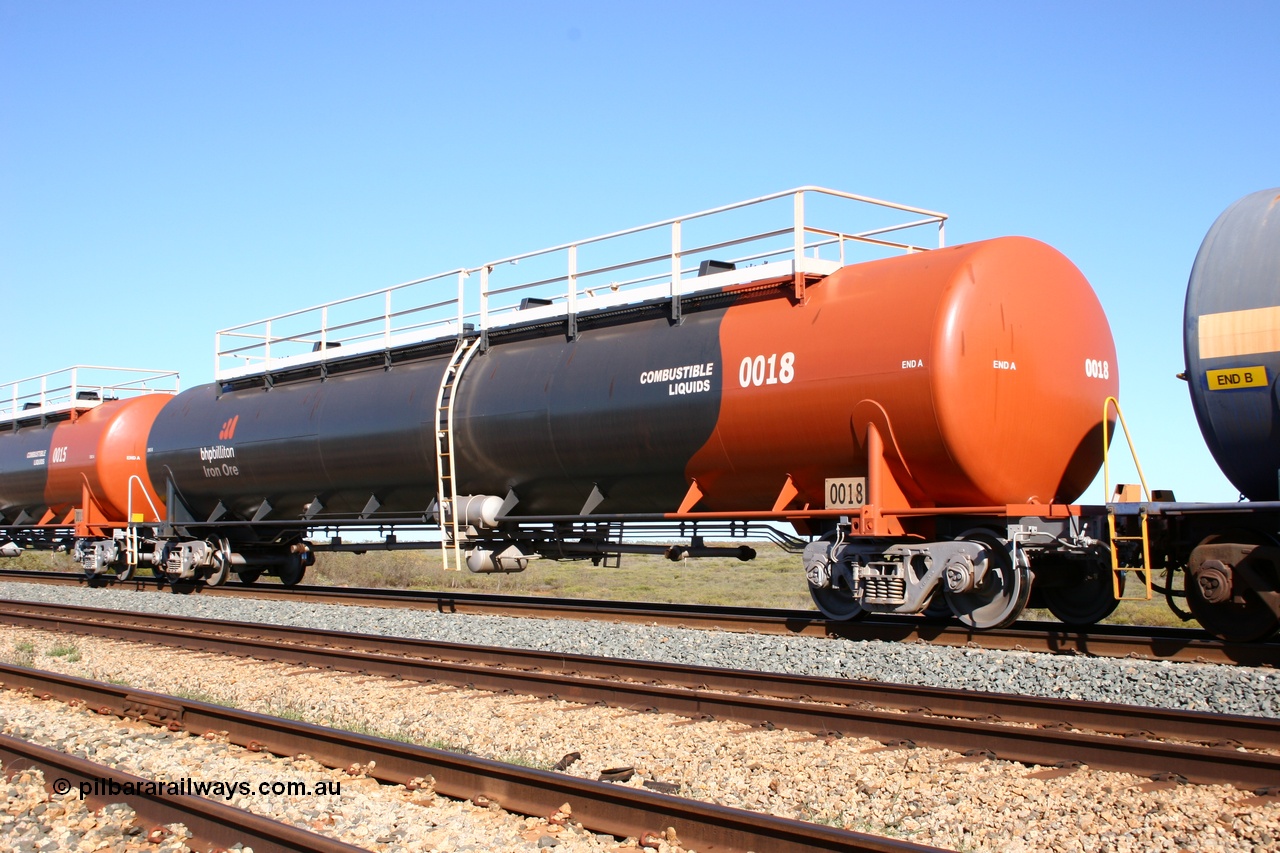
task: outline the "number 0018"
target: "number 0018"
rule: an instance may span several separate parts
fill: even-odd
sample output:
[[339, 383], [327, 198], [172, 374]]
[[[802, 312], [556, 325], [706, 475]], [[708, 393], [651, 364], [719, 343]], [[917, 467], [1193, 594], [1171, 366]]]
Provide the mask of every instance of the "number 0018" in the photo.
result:
[[826, 479], [826, 509], [858, 508], [866, 504], [866, 477], [855, 477], [853, 478], [844, 478]]

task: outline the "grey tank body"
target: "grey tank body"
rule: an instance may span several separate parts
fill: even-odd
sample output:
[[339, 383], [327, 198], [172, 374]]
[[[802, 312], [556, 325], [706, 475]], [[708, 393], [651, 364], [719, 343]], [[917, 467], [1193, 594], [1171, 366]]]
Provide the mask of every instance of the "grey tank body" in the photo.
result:
[[[719, 328], [724, 308], [691, 312], [679, 327], [660, 317], [585, 329], [576, 340], [548, 333], [498, 341], [471, 361], [454, 390], [454, 447], [459, 479], [455, 493], [505, 496], [512, 489], [519, 500], [512, 516], [578, 514], [596, 489], [605, 497], [599, 512], [661, 512], [677, 505], [688, 486], [684, 470], [689, 459], [711, 436], [719, 411], [721, 383]], [[161, 494], [170, 480], [198, 523], [223, 509], [243, 519], [298, 520], [316, 498], [324, 506], [314, 520], [355, 516], [376, 505], [374, 517], [419, 516], [428, 511], [436, 494], [436, 400], [449, 352], [427, 358], [313, 379], [231, 390], [208, 384], [179, 394], [157, 417], [148, 440], [148, 472]], [[667, 382], [643, 382], [645, 371], [680, 365], [711, 365], [698, 393], [672, 397]]]

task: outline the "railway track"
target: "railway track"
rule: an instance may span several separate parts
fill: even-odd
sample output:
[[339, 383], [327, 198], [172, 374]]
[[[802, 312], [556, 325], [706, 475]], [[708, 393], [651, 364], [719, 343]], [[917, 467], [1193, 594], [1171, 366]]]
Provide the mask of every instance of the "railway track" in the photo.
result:
[[[938, 848], [771, 816], [553, 772], [539, 770], [135, 689], [30, 669], [0, 665], [3, 687], [58, 701], [84, 703], [100, 713], [141, 720], [176, 731], [224, 733], [229, 741], [254, 751], [290, 757], [302, 752], [330, 768], [366, 765], [367, 774], [386, 784], [404, 784], [430, 776], [437, 793], [457, 799], [494, 802], [505, 810], [543, 818], [570, 802], [575, 820], [592, 831], [641, 839], [673, 827], [684, 846], [709, 851], [850, 851], [854, 853], [946, 853]], [[242, 811], [190, 796], [163, 801], [214, 815], [221, 825], [197, 831], [197, 837], [220, 839], [219, 847], [253, 838], [254, 850], [310, 850], [326, 853], [360, 849], [309, 834]], [[69, 779], [109, 778], [114, 771], [53, 751], [10, 739], [0, 739], [0, 757], [39, 764]], [[264, 827], [286, 838], [287, 844], [246, 831]], [[160, 815], [152, 820], [186, 822], [188, 818]], [[138, 808], [133, 797], [111, 796], [111, 802], [123, 800]]]
[[58, 632], [84, 634], [375, 675], [649, 711], [810, 731], [821, 736], [846, 735], [873, 738], [893, 747], [926, 746], [1065, 769], [1082, 764], [1157, 778], [1228, 784], [1255, 790], [1280, 787], [1280, 756], [1266, 751], [1280, 750], [1280, 721], [1270, 719], [919, 687], [483, 647], [265, 625], [11, 601], [0, 602], [0, 622]]
[[[156, 827], [180, 822], [192, 833], [186, 844], [196, 850], [225, 849], [237, 843], [261, 851], [278, 851], [282, 853], [354, 853], [363, 849], [214, 801], [191, 795], [158, 796], [144, 793], [149, 781], [117, 769], [5, 735], [0, 735], [0, 759], [7, 775], [26, 769], [40, 769], [49, 785], [56, 779], [69, 785], [66, 789], [109, 790], [107, 783], [113, 783], [119, 791], [130, 790], [128, 794], [90, 794], [84, 799], [95, 807], [123, 801], [129, 804], [140, 819]], [[63, 691], [42, 672], [14, 679], [5, 671], [6, 686], [22, 687], [42, 695], [71, 695], [71, 691]], [[80, 695], [91, 695], [89, 691], [80, 691]]]
[[[401, 607], [445, 612], [645, 623], [741, 632], [838, 637], [853, 640], [876, 640], [1052, 653], [1280, 667], [1280, 643], [1239, 644], [1222, 642], [1197, 629], [1096, 625], [1083, 632], [1055, 622], [1019, 622], [1007, 629], [975, 631], [954, 623], [934, 623], [915, 617], [871, 617], [855, 622], [831, 621], [815, 611], [553, 598], [445, 591], [392, 590], [317, 586], [284, 587], [277, 584], [211, 586], [201, 583], [180, 585], [174, 590], [182, 593], [380, 607]], [[83, 586], [93, 584], [140, 590], [159, 590], [165, 587], [150, 577], [121, 582], [111, 575], [90, 580], [77, 573], [0, 570], [0, 580]]]

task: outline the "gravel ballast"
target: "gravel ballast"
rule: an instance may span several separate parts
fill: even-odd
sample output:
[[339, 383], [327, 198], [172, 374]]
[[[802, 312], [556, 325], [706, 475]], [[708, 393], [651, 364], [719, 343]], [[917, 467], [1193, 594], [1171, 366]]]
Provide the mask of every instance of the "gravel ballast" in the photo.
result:
[[435, 612], [106, 589], [57, 587], [3, 581], [0, 597], [206, 618], [269, 623], [379, 635], [763, 671], [902, 683], [967, 690], [1007, 693], [1280, 718], [1280, 674], [1275, 669], [1181, 662], [1096, 658], [870, 641], [746, 634], [635, 624], [439, 613]]
[[[611, 768], [633, 768], [634, 776], [617, 783], [637, 788], [656, 781], [679, 796], [973, 853], [1148, 853], [1152, 851], [1267, 853], [1280, 835], [1280, 804], [1228, 786], [1154, 784], [1139, 776], [1082, 768], [1068, 774], [981, 756], [972, 760], [935, 748], [890, 748], [861, 737], [825, 738], [802, 732], [747, 727], [739, 724], [388, 679], [188, 650], [162, 650], [139, 643], [0, 626], [0, 660], [24, 653], [26, 665], [485, 757], [547, 770], [573, 754], [561, 772], [594, 780]], [[487, 813], [461, 804], [476, 826], [460, 817], [443, 836], [435, 832], [436, 818], [403, 810], [403, 789], [396, 785], [342, 786], [342, 797], [251, 798], [244, 805], [290, 823], [320, 808], [336, 822], [303, 825], [322, 832], [357, 827], [377, 828], [375, 835], [338, 836], [381, 851], [429, 849], [446, 850], [522, 849], [510, 833], [532, 847], [553, 831], [545, 815], [508, 825], [491, 824]], [[246, 760], [245, 751], [223, 745], [215, 757], [200, 737], [178, 737], [177, 765], [154, 764], [175, 740], [167, 730], [119, 721], [0, 691], [0, 718], [8, 732], [145, 775], [164, 773], [228, 779], [241, 773], [228, 761]], [[635, 852], [635, 841], [621, 843], [566, 827], [555, 839], [558, 848]], [[257, 752], [246, 759], [271, 767], [274, 779], [290, 778], [304, 769]], [[509, 844], [490, 846], [482, 841], [501, 830]]]
[[39, 770], [0, 767], [7, 780], [0, 790], [3, 794], [3, 810], [0, 814], [0, 840], [12, 853], [58, 853], [62, 851], [88, 851], [105, 850], [111, 853], [189, 853], [190, 849], [183, 841], [190, 836], [182, 824], [147, 828], [127, 804], [111, 804], [96, 810], [91, 809], [74, 788], [62, 795], [50, 794], [43, 773]]
[[[306, 757], [285, 758], [244, 750], [215, 735], [201, 736], [103, 716], [85, 708], [77, 708], [0, 690], [0, 715], [5, 733], [127, 771], [148, 781], [221, 783], [234, 792], [210, 794], [207, 798], [364, 848], [393, 853], [417, 851], [533, 851], [555, 845], [568, 853], [615, 850], [617, 840], [587, 832], [570, 822], [555, 823], [443, 797], [422, 789], [412, 791], [401, 785], [382, 785], [373, 779], [329, 769]], [[126, 853], [129, 849], [166, 852], [186, 849], [179, 834], [166, 845], [149, 845], [145, 839], [168, 834], [141, 832], [131, 809], [116, 803], [90, 814], [74, 788], [62, 797], [31, 784], [30, 773], [25, 784], [11, 784], [4, 790], [10, 815], [20, 810], [24, 817], [0, 822], [0, 845], [9, 850], [38, 853], [103, 850]], [[311, 791], [321, 782], [334, 794], [270, 794], [270, 785], [301, 784]]]

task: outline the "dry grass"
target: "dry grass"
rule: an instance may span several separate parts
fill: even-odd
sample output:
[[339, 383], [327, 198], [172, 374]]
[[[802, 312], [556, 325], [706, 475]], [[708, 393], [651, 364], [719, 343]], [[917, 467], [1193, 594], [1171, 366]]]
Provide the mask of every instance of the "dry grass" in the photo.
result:
[[[1113, 614], [1102, 621], [1103, 624], [1169, 627], [1198, 627], [1199, 623], [1193, 621], [1185, 622], [1169, 608], [1163, 596], [1154, 592], [1151, 601], [1122, 601]], [[1047, 609], [1027, 609], [1022, 619], [1044, 621], [1057, 621]], [[1185, 610], [1185, 602], [1179, 601], [1179, 605]]]
[[[756, 559], [745, 563], [732, 558], [706, 558], [674, 563], [660, 556], [623, 555], [621, 568], [594, 566], [590, 561], [534, 560], [524, 573], [484, 575], [442, 571], [439, 550], [411, 551], [370, 551], [364, 554], [320, 552], [306, 579], [308, 583], [337, 586], [418, 589], [448, 589], [586, 599], [624, 600], [800, 609], [812, 609], [798, 555], [787, 554], [769, 543], [752, 543], [759, 553]], [[1150, 601], [1125, 601], [1106, 622], [1114, 624], [1176, 626], [1186, 625], [1168, 607], [1159, 593]], [[28, 551], [18, 557], [0, 561], [0, 567], [78, 572], [81, 568], [67, 555]], [[1046, 610], [1028, 610], [1025, 618], [1053, 620]]]
[[18, 556], [10, 558], [0, 558], [0, 569], [44, 571], [81, 572], [82, 568], [67, 552], [58, 553], [45, 551], [26, 550]]
[[673, 562], [659, 556], [624, 555], [620, 568], [595, 567], [589, 560], [561, 562], [535, 559], [524, 573], [484, 575], [442, 571], [439, 551], [414, 552], [322, 553], [307, 577], [312, 583], [428, 589], [454, 589], [574, 598], [734, 605], [785, 608], [809, 608], [813, 607], [800, 571], [800, 557], [757, 542], [758, 558], [745, 563], [733, 558], [710, 558]]

